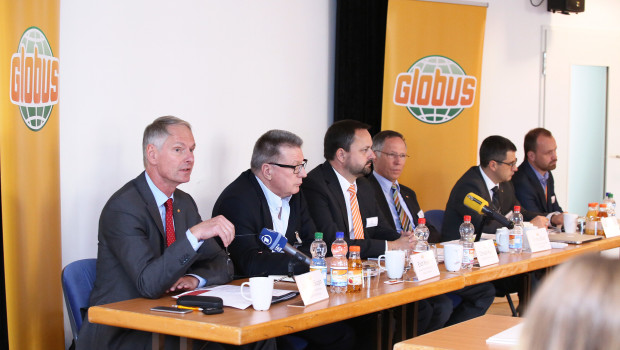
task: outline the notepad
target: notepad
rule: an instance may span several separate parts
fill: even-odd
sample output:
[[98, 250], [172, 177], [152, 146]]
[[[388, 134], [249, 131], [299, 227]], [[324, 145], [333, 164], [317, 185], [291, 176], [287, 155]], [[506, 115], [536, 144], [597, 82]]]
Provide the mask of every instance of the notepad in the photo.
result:
[[487, 345], [488, 344], [514, 345], [517, 345], [522, 331], [523, 322], [515, 326], [514, 326], [492, 336], [486, 340]]

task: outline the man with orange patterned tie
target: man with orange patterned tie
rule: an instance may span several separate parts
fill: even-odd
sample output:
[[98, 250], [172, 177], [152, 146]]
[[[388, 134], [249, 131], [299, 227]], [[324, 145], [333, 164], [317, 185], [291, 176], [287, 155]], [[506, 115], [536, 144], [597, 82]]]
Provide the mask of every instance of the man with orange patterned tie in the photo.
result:
[[349, 245], [360, 245], [362, 258], [377, 257], [389, 249], [407, 249], [412, 247], [409, 237], [411, 231], [403, 235], [392, 229], [379, 209], [375, 199], [374, 191], [365, 176], [370, 173], [372, 162], [375, 156], [372, 150], [372, 139], [368, 130], [369, 126], [358, 121], [350, 120], [341, 120], [329, 127], [324, 138], [324, 155], [326, 161], [310, 171], [301, 188], [306, 196], [310, 211], [318, 231], [323, 232], [328, 247], [335, 239], [335, 233], [341, 231], [345, 233], [345, 239]]
[[[385, 217], [378, 208], [373, 188], [365, 176], [370, 173], [372, 161], [375, 157], [372, 148], [372, 139], [368, 131], [369, 125], [353, 120], [344, 120], [335, 123], [327, 129], [324, 139], [324, 155], [327, 160], [308, 173], [308, 175], [302, 184], [302, 191], [306, 196], [311, 215], [319, 232], [324, 232], [324, 239], [329, 247], [334, 240], [336, 231], [343, 231], [348, 244], [360, 246], [362, 258], [377, 257], [389, 249], [411, 249], [413, 242], [408, 239], [412, 232], [401, 234], [390, 227]], [[418, 305], [418, 334], [427, 332], [432, 319], [438, 318], [445, 321], [444, 309], [435, 308], [426, 300], [419, 300]], [[361, 317], [351, 321], [358, 330], [356, 349], [373, 349], [367, 329], [372, 326], [369, 317]]]

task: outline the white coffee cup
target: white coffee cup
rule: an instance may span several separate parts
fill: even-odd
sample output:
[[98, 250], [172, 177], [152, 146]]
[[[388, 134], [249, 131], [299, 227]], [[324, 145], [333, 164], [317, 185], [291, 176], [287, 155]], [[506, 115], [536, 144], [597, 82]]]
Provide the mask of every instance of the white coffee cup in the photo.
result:
[[444, 263], [447, 271], [454, 272], [459, 271], [461, 267], [463, 258], [463, 249], [462, 245], [458, 244], [444, 244]]
[[[387, 250], [385, 254], [378, 257], [378, 261], [379, 265], [387, 271], [387, 276], [391, 279], [401, 279], [404, 271], [405, 263], [405, 258], [406, 252], [403, 250]], [[381, 259], [384, 259], [385, 266], [381, 266]]]
[[577, 230], [577, 220], [578, 216], [577, 214], [567, 213], [563, 213], [563, 221], [564, 231], [567, 233], [575, 233]]
[[[249, 279], [249, 282], [245, 282], [241, 284], [240, 288], [241, 296], [245, 299], [252, 302], [253, 308], [258, 311], [264, 311], [269, 309], [271, 304], [272, 298], [273, 287], [274, 283], [272, 278], [268, 277], [253, 277]], [[244, 286], [249, 285], [250, 289], [250, 299], [244, 293]]]
[[496, 231], [496, 240], [499, 252], [509, 252], [509, 229], [505, 227], [501, 227], [503, 228], [498, 228]]

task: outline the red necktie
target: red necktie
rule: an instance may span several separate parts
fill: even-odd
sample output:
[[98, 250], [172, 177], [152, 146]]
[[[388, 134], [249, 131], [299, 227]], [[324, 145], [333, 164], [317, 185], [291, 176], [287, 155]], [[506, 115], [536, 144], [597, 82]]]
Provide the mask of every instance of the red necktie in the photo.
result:
[[166, 211], [165, 215], [166, 227], [166, 236], [167, 246], [170, 246], [175, 240], [175, 234], [173, 220], [173, 211], [172, 204], [173, 202], [171, 198], [170, 198], [164, 203]]

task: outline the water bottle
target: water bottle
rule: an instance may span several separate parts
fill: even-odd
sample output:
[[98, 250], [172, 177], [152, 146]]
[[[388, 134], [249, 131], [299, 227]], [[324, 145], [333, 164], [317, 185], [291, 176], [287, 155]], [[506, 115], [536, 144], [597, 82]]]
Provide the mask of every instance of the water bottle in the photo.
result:
[[514, 228], [510, 231], [509, 238], [509, 249], [510, 253], [521, 253], [523, 249], [523, 235], [524, 231], [523, 226], [523, 217], [520, 211], [520, 206], [514, 206], [512, 221], [514, 224]]
[[336, 232], [336, 239], [331, 246], [332, 258], [330, 267], [331, 283], [330, 291], [333, 293], [345, 293], [347, 289], [347, 284], [348, 262], [346, 258], [348, 247], [346, 241], [344, 241], [344, 232]]
[[460, 225], [459, 230], [461, 238], [461, 243], [463, 247], [463, 252], [462, 269], [472, 269], [474, 262], [474, 247], [473, 243], [475, 238], [475, 230], [473, 224], [471, 224], [471, 216], [465, 214], [464, 218], [464, 222]]
[[323, 239], [323, 232], [315, 232], [315, 239], [312, 243], [310, 249], [312, 259], [310, 267], [310, 271], [319, 270], [322, 276], [323, 280], [326, 285], [327, 281], [327, 267], [325, 257], [327, 253], [327, 246]]
[[417, 240], [417, 242], [414, 248], [414, 254], [423, 252], [429, 250], [430, 248], [428, 244], [428, 239], [430, 232], [428, 228], [425, 224], [426, 222], [425, 218], [418, 218], [418, 224], [414, 230], [414, 235]]
[[616, 215], [615, 211], [616, 205], [616, 203], [613, 197], [613, 194], [609, 192], [606, 192], [606, 197], [604, 201], [603, 201], [607, 206], [608, 217], [615, 217]]
[[362, 263], [360, 255], [360, 246], [351, 246], [349, 251], [348, 270], [348, 274], [347, 293], [356, 292], [360, 292], [362, 288], [363, 279], [362, 268]]

